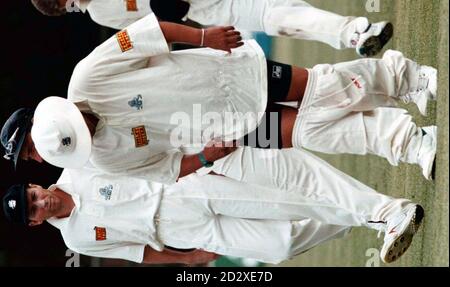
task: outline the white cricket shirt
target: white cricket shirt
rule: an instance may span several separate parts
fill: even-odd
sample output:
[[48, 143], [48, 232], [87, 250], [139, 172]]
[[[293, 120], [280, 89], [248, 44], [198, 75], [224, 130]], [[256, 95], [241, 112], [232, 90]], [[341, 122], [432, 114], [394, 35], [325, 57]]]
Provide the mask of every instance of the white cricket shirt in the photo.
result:
[[157, 240], [154, 218], [159, 207], [163, 188], [161, 184], [152, 183], [142, 180], [132, 180], [124, 178], [110, 177], [100, 173], [93, 168], [86, 168], [82, 170], [64, 170], [56, 185], [51, 186], [50, 190], [58, 188], [71, 195], [75, 203], [75, 207], [69, 217], [61, 219], [53, 218], [47, 221], [59, 229], [68, 248], [78, 253], [95, 257], [123, 259], [139, 263], [143, 261], [144, 250], [147, 245], [158, 251], [163, 251], [164, 245]]
[[93, 141], [93, 147], [90, 162], [97, 168], [109, 174], [117, 174], [170, 184], [175, 182], [179, 175], [181, 159], [194, 146], [199, 151], [213, 138], [221, 138], [227, 141], [238, 139], [255, 129], [261, 120], [267, 104], [267, 72], [266, 61], [262, 50], [255, 41], [247, 41], [243, 47], [233, 50], [233, 54], [211, 49], [199, 49], [170, 52], [166, 41], [154, 14], [150, 14], [108, 40], [97, 48], [76, 66], [69, 85], [68, 99], [74, 102], [97, 115], [100, 119]]
[[[263, 31], [265, 12], [270, 7], [283, 5], [290, 6], [297, 2], [304, 2], [297, 0], [199, 0], [183, 0], [190, 3], [190, 8], [185, 18], [192, 20], [203, 25], [219, 26], [234, 25], [238, 28], [255, 31]], [[77, 0], [77, 6], [84, 12], [88, 11], [92, 19], [100, 25], [120, 30], [125, 28], [136, 21], [151, 13], [150, 0]]]
[[130, 1], [124, 0], [77, 0], [75, 3], [83, 13], [88, 12], [93, 21], [101, 25], [119, 30], [124, 28], [147, 15], [152, 13], [149, 0], [134, 0]]

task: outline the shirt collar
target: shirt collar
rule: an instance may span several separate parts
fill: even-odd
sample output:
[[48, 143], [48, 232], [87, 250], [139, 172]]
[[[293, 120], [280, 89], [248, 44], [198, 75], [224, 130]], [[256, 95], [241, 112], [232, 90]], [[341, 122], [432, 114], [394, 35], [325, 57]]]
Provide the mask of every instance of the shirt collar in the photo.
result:
[[90, 5], [91, 0], [75, 0], [75, 4], [79, 7], [82, 12], [85, 13], [87, 10], [89, 3]]

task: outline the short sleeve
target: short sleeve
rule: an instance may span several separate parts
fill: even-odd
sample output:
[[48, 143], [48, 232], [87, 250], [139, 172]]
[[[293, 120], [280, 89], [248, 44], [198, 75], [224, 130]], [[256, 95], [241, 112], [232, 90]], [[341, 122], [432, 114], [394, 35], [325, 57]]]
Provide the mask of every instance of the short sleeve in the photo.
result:
[[78, 96], [86, 94], [99, 93], [108, 93], [109, 83], [122, 75], [141, 68], [145, 68], [150, 58], [156, 56], [170, 53], [169, 47], [155, 15], [152, 13], [129, 26], [125, 29], [117, 33], [99, 46], [89, 55], [79, 63], [74, 70], [69, 86], [68, 95], [69, 100], [76, 100]]
[[[115, 47], [115, 52], [126, 55], [132, 55], [136, 57], [150, 57], [162, 54], [165, 54], [170, 52], [168, 45], [155, 14], [151, 13], [119, 32], [108, 41], [111, 41]], [[125, 41], [125, 46], [121, 45], [120, 36], [125, 33], [128, 34], [131, 46], [127, 46]]]
[[132, 1], [116, 0], [97, 0], [89, 2], [88, 9], [90, 15], [93, 21], [103, 26], [104, 26], [119, 30], [123, 29], [135, 22], [144, 17], [152, 12], [149, 4], [149, 0], [136, 0]]

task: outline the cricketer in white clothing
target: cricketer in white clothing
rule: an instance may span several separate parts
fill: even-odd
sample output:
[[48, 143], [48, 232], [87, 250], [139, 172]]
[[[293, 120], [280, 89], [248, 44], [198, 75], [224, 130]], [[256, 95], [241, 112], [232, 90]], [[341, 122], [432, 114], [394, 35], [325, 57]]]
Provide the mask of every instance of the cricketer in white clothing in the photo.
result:
[[[107, 173], [120, 174], [165, 183], [173, 183], [178, 178], [198, 170], [200, 165], [184, 173], [187, 155], [201, 152], [207, 143], [217, 136], [227, 141], [241, 138], [256, 128], [266, 107], [269, 93], [267, 75], [266, 61], [255, 41], [247, 42], [231, 54], [213, 49], [199, 49], [168, 53], [166, 40], [155, 17], [151, 14], [135, 23], [100, 46], [78, 65], [74, 72], [69, 88], [69, 100], [76, 103], [81, 111], [95, 114], [99, 120], [92, 131], [93, 141], [90, 157], [91, 164]], [[431, 179], [436, 152], [436, 127], [419, 129], [405, 110], [392, 108], [397, 100], [409, 98], [425, 110], [427, 99], [435, 99], [437, 76], [436, 69], [422, 66], [404, 57], [400, 52], [388, 51], [382, 59], [367, 59], [335, 65], [319, 65], [309, 71], [305, 93], [299, 113], [295, 108], [291, 113], [299, 114], [293, 129], [287, 131], [292, 133], [294, 147], [304, 147], [314, 150], [333, 153], [375, 154], [386, 158], [395, 166], [401, 161], [420, 165], [426, 178]], [[51, 134], [47, 120], [35, 117], [32, 133], [33, 140], [41, 156], [54, 165], [65, 167], [51, 161], [56, 155], [48, 155], [51, 145], [41, 140]], [[210, 121], [211, 115], [218, 116], [219, 120]], [[430, 77], [422, 76], [423, 71], [429, 71]]]
[[[196, 248], [219, 254], [250, 258], [265, 262], [279, 263], [331, 239], [346, 235], [351, 227], [362, 226], [372, 228], [386, 233], [381, 255], [384, 262], [392, 262], [399, 258], [410, 245], [423, 216], [423, 208], [405, 199], [396, 199], [379, 194], [305, 151], [291, 149], [282, 151], [241, 148], [217, 165], [214, 170], [227, 176], [210, 175], [202, 176], [194, 174], [171, 186], [125, 177], [109, 176], [89, 167], [79, 170], [66, 169], [58, 182], [47, 191], [37, 186], [13, 186], [4, 198], [5, 213], [8, 219], [30, 225], [39, 225], [45, 220], [60, 229], [67, 246], [77, 252], [92, 256], [124, 259], [136, 262], [156, 263], [155, 252], [164, 252], [164, 245], [182, 249]], [[22, 206], [26, 206], [25, 212], [21, 213]]]
[[273, 36], [286, 36], [294, 38], [319, 41], [327, 44], [337, 49], [356, 48], [356, 52], [362, 56], [372, 56], [378, 53], [390, 39], [393, 33], [393, 26], [387, 22], [371, 24], [366, 17], [347, 17], [319, 9], [302, 0], [161, 0], [38, 0], [32, 0], [33, 4], [43, 13], [47, 15], [61, 15], [66, 12], [81, 11], [88, 12], [93, 20], [101, 25], [117, 29], [123, 29], [134, 22], [153, 12], [163, 21], [178, 21], [188, 19], [207, 26], [219, 26], [232, 25], [241, 30], [252, 31], [261, 31]]
[[[252, 40], [231, 53], [210, 49], [199, 49], [169, 53], [168, 45], [154, 14], [150, 14], [108, 40], [97, 48], [75, 68], [68, 89], [68, 99], [78, 105], [80, 110], [94, 113], [100, 120], [93, 139], [91, 163], [98, 168], [110, 173], [119, 173], [164, 183], [174, 183], [180, 174], [180, 164], [187, 149], [195, 148], [201, 151], [208, 142], [218, 137], [226, 141], [238, 139], [249, 133], [257, 127], [266, 108], [267, 98], [267, 70], [265, 57], [260, 47]], [[211, 114], [220, 118], [211, 121]]]

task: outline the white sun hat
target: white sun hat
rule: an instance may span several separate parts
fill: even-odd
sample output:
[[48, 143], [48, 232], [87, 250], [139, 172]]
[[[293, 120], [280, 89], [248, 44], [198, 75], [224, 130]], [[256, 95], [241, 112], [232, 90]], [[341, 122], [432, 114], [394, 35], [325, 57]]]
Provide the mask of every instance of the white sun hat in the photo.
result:
[[63, 168], [74, 168], [72, 169], [82, 168], [88, 161], [91, 153], [92, 139], [90, 132], [84, 119], [80, 111], [75, 104], [63, 98], [57, 97], [48, 97], [39, 103], [34, 114], [31, 136], [37, 151], [42, 158], [49, 163], [55, 166]]

